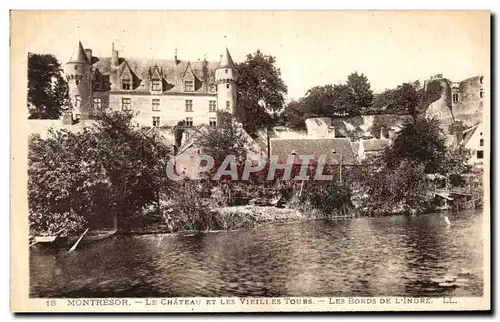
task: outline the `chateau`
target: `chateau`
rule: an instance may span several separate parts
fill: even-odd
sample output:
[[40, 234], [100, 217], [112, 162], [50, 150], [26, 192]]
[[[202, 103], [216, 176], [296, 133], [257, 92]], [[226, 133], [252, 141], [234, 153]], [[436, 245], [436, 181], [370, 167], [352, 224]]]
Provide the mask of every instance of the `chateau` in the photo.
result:
[[236, 107], [236, 82], [238, 75], [233, 61], [227, 47], [221, 56], [219, 62], [199, 61], [183, 61], [178, 58], [176, 52], [174, 60], [159, 60], [128, 58], [122, 58], [112, 44], [111, 57], [93, 57], [91, 49], [85, 48], [80, 41], [65, 67], [65, 75], [68, 82], [71, 113], [67, 113], [65, 123], [90, 119], [95, 112], [120, 110], [133, 112], [134, 121], [138, 127], [149, 126], [158, 127], [173, 126], [183, 121], [186, 128], [203, 124], [217, 126], [217, 110], [233, 113]]

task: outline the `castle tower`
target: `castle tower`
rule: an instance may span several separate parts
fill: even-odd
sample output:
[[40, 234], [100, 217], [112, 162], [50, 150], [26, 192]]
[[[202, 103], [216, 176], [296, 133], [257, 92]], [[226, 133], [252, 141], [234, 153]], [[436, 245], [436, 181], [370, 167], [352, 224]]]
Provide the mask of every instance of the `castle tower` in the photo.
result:
[[90, 114], [92, 95], [92, 70], [91, 72], [92, 66], [87, 56], [91, 51], [89, 50], [85, 51], [80, 41], [77, 47], [68, 61], [65, 66], [65, 72], [68, 83], [70, 105], [73, 115], [73, 119], [77, 120], [80, 119], [88, 119]]
[[221, 57], [220, 63], [215, 72], [215, 78], [217, 85], [217, 103], [218, 111], [225, 111], [230, 113], [234, 115], [236, 111], [236, 97], [237, 93], [236, 88], [236, 82], [238, 78], [238, 74], [233, 61], [229, 52], [226, 47], [225, 53]]

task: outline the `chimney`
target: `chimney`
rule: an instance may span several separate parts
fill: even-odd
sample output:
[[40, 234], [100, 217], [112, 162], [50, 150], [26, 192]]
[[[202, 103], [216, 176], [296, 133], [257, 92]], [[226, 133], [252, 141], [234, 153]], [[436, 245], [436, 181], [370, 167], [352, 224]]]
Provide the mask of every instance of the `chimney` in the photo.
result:
[[179, 64], [180, 62], [180, 60], [178, 60], [177, 49], [175, 49], [175, 54], [174, 59], [176, 64]]
[[332, 125], [328, 127], [328, 136], [331, 138], [335, 138], [336, 136], [335, 130], [335, 126]]
[[391, 128], [388, 132], [389, 132], [389, 139], [392, 139], [390, 140], [394, 139], [395, 135], [395, 130]]
[[87, 48], [86, 50], [85, 48], [85, 53], [90, 64], [92, 64], [92, 50]]
[[64, 125], [72, 125], [73, 123], [73, 118], [71, 112], [67, 111], [65, 112], [63, 112], [62, 119], [63, 126]]
[[119, 54], [117, 50], [115, 50], [114, 43], [112, 43], [112, 51], [111, 64], [113, 67], [117, 67], [119, 64]]

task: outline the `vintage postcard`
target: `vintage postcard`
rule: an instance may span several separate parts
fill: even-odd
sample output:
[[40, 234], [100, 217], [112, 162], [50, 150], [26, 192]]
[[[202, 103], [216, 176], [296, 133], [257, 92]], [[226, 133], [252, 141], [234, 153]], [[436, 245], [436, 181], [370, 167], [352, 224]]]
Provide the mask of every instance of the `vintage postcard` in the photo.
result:
[[11, 310], [15, 312], [253, 312], [438, 311], [491, 310], [490, 299], [490, 13], [486, 11], [11, 11]]

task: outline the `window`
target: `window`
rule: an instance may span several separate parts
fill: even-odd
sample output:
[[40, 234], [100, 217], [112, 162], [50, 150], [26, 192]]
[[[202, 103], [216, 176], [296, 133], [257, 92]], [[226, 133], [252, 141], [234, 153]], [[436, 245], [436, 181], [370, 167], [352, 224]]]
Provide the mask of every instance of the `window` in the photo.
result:
[[160, 99], [152, 99], [152, 111], [158, 111], [162, 110], [160, 108]]
[[480, 84], [483, 84], [483, 78], [485, 77], [481, 76], [480, 79]]
[[80, 108], [81, 104], [81, 97], [78, 95], [76, 95], [75, 98], [75, 104], [76, 108]]
[[193, 110], [193, 101], [191, 100], [185, 100], [185, 111], [188, 112], [192, 112]]
[[483, 147], [484, 145], [484, 139], [480, 139], [480, 146]]
[[454, 94], [453, 95], [453, 103], [457, 103], [459, 99], [459, 97], [457, 93], [456, 93]]
[[153, 125], [154, 127], [158, 127], [160, 124], [160, 117], [158, 116], [154, 116], [152, 117], [153, 121]]
[[209, 117], [209, 123], [210, 127], [215, 127], [217, 126], [217, 122], [215, 117], [211, 117], [210, 119]]
[[216, 86], [212, 84], [211, 86], [210, 84], [209, 91], [213, 93], [216, 92]]
[[130, 111], [131, 109], [131, 99], [129, 98], [122, 98], [122, 110], [125, 111]]
[[484, 155], [484, 151], [479, 150], [478, 152], [477, 150], [477, 159], [483, 159]]
[[185, 126], [188, 127], [192, 127], [193, 125], [193, 118], [191, 117], [186, 117]]
[[100, 85], [100, 81], [94, 81], [93, 84], [93, 90], [100, 90], [101, 86]]
[[129, 79], [123, 79], [122, 82], [122, 89], [125, 90], [130, 90], [131, 88], [131, 80]]
[[93, 109], [96, 110], [101, 110], [102, 108], [102, 101], [100, 97], [97, 97], [93, 98]]
[[157, 79], [154, 79], [152, 82], [152, 91], [160, 91], [162, 90], [161, 85], [161, 81]]
[[79, 121], [81, 116], [79, 115], [81, 114], [76, 114], [75, 116], [75, 120]]
[[195, 91], [194, 90], [194, 82], [192, 81], [185, 81], [184, 84], [186, 93], [187, 92]]
[[230, 87], [228, 82], [226, 85], [227, 90], [228, 89], [230, 88]]
[[230, 102], [231, 101], [226, 101], [226, 108], [229, 109], [230, 109], [230, 105], [231, 107]]
[[80, 84], [80, 81], [79, 80], [75, 80], [75, 84], [78, 85]]
[[228, 74], [228, 69], [225, 69], [225, 74]]
[[211, 100], [210, 102], [209, 100], [209, 112], [216, 112], [217, 107], [216, 106], [216, 101]]
[[480, 98], [483, 98], [483, 90], [480, 90]]

